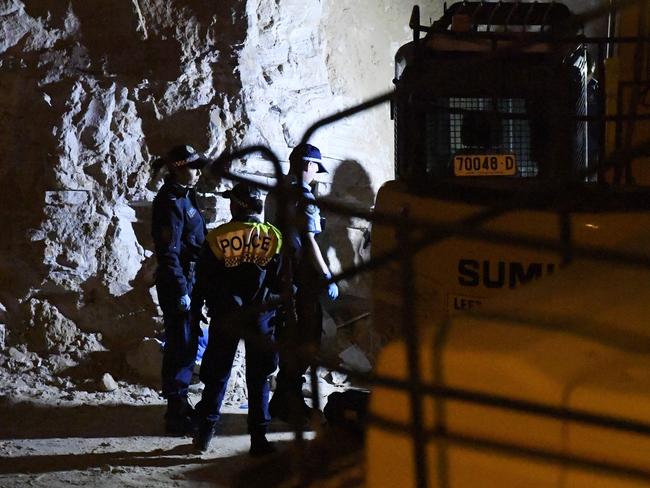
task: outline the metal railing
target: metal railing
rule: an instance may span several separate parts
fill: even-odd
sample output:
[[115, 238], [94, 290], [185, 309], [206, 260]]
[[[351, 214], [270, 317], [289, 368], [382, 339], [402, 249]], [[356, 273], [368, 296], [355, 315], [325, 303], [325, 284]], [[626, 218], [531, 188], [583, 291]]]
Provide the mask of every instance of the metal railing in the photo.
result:
[[[393, 247], [359, 265], [345, 269], [327, 281], [317, 284], [324, 290], [327, 284], [379, 269], [396, 262], [400, 270], [401, 320], [408, 361], [408, 379], [400, 380], [375, 374], [363, 375], [315, 359], [312, 350], [298, 347], [294, 338], [280, 343], [264, 342], [265, 347], [272, 348], [282, 354], [307, 356], [311, 363], [312, 397], [314, 407], [319, 408], [317, 366], [340, 371], [365, 383], [407, 392], [410, 403], [411, 422], [402, 423], [369, 414], [368, 423], [384, 429], [409, 434], [413, 445], [416, 486], [420, 488], [431, 486], [445, 487], [449, 485], [446, 466], [439, 466], [437, 480], [429, 479], [426, 446], [431, 439], [446, 445], [468, 446], [534, 460], [538, 460], [650, 482], [650, 468], [642, 469], [534, 448], [455, 433], [448, 430], [441, 414], [434, 429], [425, 428], [424, 398], [434, 398], [437, 410], [446, 400], [452, 400], [620, 431], [650, 437], [650, 422], [639, 422], [616, 416], [600, 415], [577, 409], [559, 407], [445, 386], [440, 378], [441, 364], [435, 365], [434, 384], [424, 383], [420, 366], [420, 333], [415, 315], [414, 255], [422, 249], [452, 237], [530, 249], [539, 249], [558, 254], [566, 265], [579, 258], [650, 270], [650, 253], [639, 253], [574, 243], [570, 217], [580, 203], [582, 185], [561, 180], [548, 182], [547, 192], [565, 200], [557, 202], [557, 238], [537, 238], [486, 229], [483, 225], [510, 211], [529, 206], [539, 195], [520, 195], [507, 202], [492, 205], [456, 223], [441, 223], [404, 214], [398, 215], [362, 209], [326, 198], [316, 198], [319, 208], [338, 215], [362, 218], [373, 224], [396, 228], [399, 239]], [[279, 204], [277, 225], [286, 236], [297, 227], [294, 209], [309, 204], [283, 174], [278, 156], [267, 146], [251, 146], [222, 155], [211, 164], [214, 175], [237, 182], [249, 182], [274, 195]], [[619, 133], [616, 149], [595, 168], [585, 169], [583, 175], [603, 174], [607, 169], [626, 168], [628, 175], [632, 159], [650, 156], [650, 137], [633, 147]], [[230, 172], [229, 162], [253, 154], [260, 154], [273, 165], [277, 185], [266, 185]], [[391, 91], [323, 119], [306, 130], [301, 142], [306, 143], [321, 129], [351, 116], [396, 99], [401, 93]], [[283, 307], [287, 313], [286, 328], [298, 330], [292, 295], [293, 270], [288, 265], [281, 299], [263, 307]], [[581, 325], [569, 323], [556, 324], [532, 319], [526, 323], [521, 317], [502, 317], [541, 329], [585, 332]], [[650, 340], [618, 332], [616, 340], [639, 351], [650, 352]], [[295, 466], [299, 470], [304, 460], [304, 433], [302, 423], [297, 421], [292, 424], [297, 444]], [[601, 123], [614, 122], [618, 127], [635, 120], [648, 120], [648, 114], [635, 115], [623, 114], [621, 108], [616, 116], [596, 117]], [[621, 38], [601, 37], [590, 39], [580, 36], [580, 43], [593, 43], [603, 48], [614, 42], [648, 42], [648, 38]], [[440, 362], [447, 338], [446, 323], [436, 337], [433, 357]], [[579, 16], [581, 22], [610, 14], [610, 7], [596, 9]], [[590, 189], [591, 194], [606, 193], [607, 187]], [[288, 246], [284, 246], [285, 262], [291, 263]], [[637, 2], [626, 1], [615, 4], [619, 9]], [[603, 342], [612, 343], [612, 336], [598, 336]], [[435, 461], [443, 464], [447, 461], [444, 455]]]

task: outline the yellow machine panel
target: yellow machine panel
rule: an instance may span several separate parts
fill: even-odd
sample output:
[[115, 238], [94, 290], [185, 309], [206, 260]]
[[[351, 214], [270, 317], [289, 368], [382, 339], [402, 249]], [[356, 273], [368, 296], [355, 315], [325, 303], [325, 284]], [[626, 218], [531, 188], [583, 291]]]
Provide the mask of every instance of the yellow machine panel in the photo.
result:
[[[433, 236], [414, 256], [414, 275], [416, 294], [412, 299], [415, 305], [416, 314], [422, 324], [439, 325], [458, 312], [479, 311], [495, 297], [560, 271], [563, 256], [556, 250], [545, 249], [543, 243], [550, 242], [559, 247], [561, 230], [557, 212], [516, 209], [488, 219], [476, 228], [476, 237], [448, 237], [436, 240]], [[614, 250], [635, 248], [650, 227], [650, 212], [617, 211], [619, 212], [573, 213], [571, 219], [573, 245]], [[383, 212], [403, 215], [439, 226], [441, 233], [475, 215], [479, 215], [487, 207], [459, 202], [414, 195], [398, 182], [388, 182], [378, 192], [376, 208]], [[373, 293], [377, 327], [390, 335], [399, 335], [394, 317], [398, 316], [403, 297], [395, 291], [400, 275], [400, 261], [396, 261], [380, 269], [373, 275]], [[374, 225], [372, 238], [374, 254], [380, 255], [400, 247], [400, 233], [390, 226]], [[503, 238], [538, 240], [539, 244], [534, 248], [489, 241], [492, 235]], [[420, 230], [410, 238], [414, 241], [424, 236], [424, 231]], [[481, 230], [493, 233], [486, 236], [480, 235]]]
[[[429, 28], [422, 28], [416, 15], [414, 42], [399, 49], [395, 104], [397, 181], [388, 182], [378, 192], [375, 211], [395, 217], [372, 226], [373, 257], [390, 256], [396, 258], [373, 272], [373, 314], [376, 328], [386, 337], [395, 339], [384, 347], [376, 366], [377, 385], [372, 389], [367, 436], [367, 487], [538, 487], [551, 488], [650, 487], [650, 201], [648, 161], [649, 147], [650, 2], [611, 2], [610, 31], [613, 46], [600, 61], [603, 103], [599, 121], [586, 98], [592, 80], [587, 75], [588, 51], [582, 43], [569, 54], [554, 58], [567, 44], [540, 41], [546, 34], [571, 25], [571, 12], [555, 3], [465, 2], [454, 4]], [[552, 65], [557, 59], [569, 75], [563, 82], [576, 84], [562, 95], [577, 107], [570, 117], [563, 101], [535, 99], [549, 94], [535, 76], [545, 72], [534, 63]], [[484, 68], [481, 78], [461, 76], [476, 65]], [[545, 200], [530, 197], [546, 184], [549, 190]], [[482, 34], [507, 32], [513, 23], [516, 37]], [[516, 160], [516, 169], [506, 171], [508, 154]], [[489, 73], [493, 66], [513, 67], [499, 74]], [[515, 59], [531, 71], [517, 71]], [[529, 23], [541, 25], [539, 31], [529, 30]], [[489, 167], [489, 155], [495, 155], [495, 167]], [[418, 45], [419, 32], [428, 34]], [[491, 92], [482, 85], [499, 85]], [[600, 123], [603, 132], [592, 131]]]

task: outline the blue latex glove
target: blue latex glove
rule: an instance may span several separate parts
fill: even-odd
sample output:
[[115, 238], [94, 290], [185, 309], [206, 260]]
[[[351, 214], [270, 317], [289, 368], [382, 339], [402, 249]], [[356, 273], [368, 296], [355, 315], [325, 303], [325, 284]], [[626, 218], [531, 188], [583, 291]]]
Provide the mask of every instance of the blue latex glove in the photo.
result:
[[[327, 291], [329, 299], [333, 301], [337, 299], [339, 295], [339, 291], [338, 287], [336, 283], [329, 283], [327, 286]], [[329, 273], [324, 276], [327, 280], [331, 279], [331, 273], [330, 275]]]
[[186, 294], [179, 298], [177, 305], [180, 312], [186, 312], [190, 310], [191, 301], [190, 296]]

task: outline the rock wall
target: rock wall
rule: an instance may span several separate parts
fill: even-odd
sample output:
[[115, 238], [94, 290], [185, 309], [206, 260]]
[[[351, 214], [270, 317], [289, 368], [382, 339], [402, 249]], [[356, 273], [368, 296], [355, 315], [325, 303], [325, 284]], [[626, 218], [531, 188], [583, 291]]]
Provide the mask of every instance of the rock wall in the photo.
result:
[[[150, 162], [174, 144], [189, 143], [211, 156], [247, 144], [267, 144], [284, 160], [310, 124], [322, 117], [389, 89], [393, 75], [392, 57], [397, 47], [411, 37], [407, 26], [412, 0], [221, 0], [215, 3], [186, 0], [0, 0], [0, 222], [0, 299], [5, 347], [26, 340], [31, 350], [65, 350], [77, 343], [81, 333], [100, 333], [107, 346], [127, 350], [159, 328], [158, 311], [151, 291], [154, 262], [150, 237], [150, 203], [160, 181], [150, 177]], [[369, 209], [380, 184], [392, 176], [392, 129], [387, 105], [319, 131], [313, 140], [323, 150], [330, 173], [318, 185], [319, 192]], [[331, 217], [323, 243], [333, 268], [338, 270], [366, 258], [367, 222]], [[211, 225], [229, 219], [227, 207], [218, 193], [231, 183], [205, 178], [200, 184]], [[267, 180], [273, 177], [271, 165], [256, 156], [235, 163], [235, 171]], [[364, 279], [344, 284], [344, 291], [362, 295], [367, 291]], [[433, 6], [424, 16], [438, 14]], [[47, 332], [48, 316], [54, 329]]]

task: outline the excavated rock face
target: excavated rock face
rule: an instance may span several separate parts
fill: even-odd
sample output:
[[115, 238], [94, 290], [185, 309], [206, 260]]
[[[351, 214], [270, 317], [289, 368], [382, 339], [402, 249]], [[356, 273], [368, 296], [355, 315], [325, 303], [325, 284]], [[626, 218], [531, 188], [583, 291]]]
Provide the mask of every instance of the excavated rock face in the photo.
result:
[[[0, 0], [0, 222], [0, 295], [4, 349], [24, 339], [34, 351], [60, 352], [73, 348], [85, 332], [101, 332], [108, 346], [130, 347], [159, 329], [158, 311], [151, 292], [155, 263], [150, 236], [150, 203], [161, 180], [150, 176], [150, 162], [175, 144], [188, 143], [211, 156], [247, 144], [267, 144], [284, 160], [312, 122], [390, 88], [396, 47], [409, 40], [408, 19], [412, 2], [403, 0], [221, 0], [217, 2], [197, 2], [189, 0], [74, 0], [53, 2], [45, 0]], [[387, 105], [318, 131], [312, 141], [321, 147], [330, 173], [317, 184], [317, 191], [368, 209], [380, 184], [392, 175], [392, 129]], [[367, 257], [368, 222], [331, 217], [322, 243], [335, 272]], [[217, 194], [231, 183], [204, 178], [200, 184], [210, 226], [228, 219], [227, 203]], [[273, 182], [272, 166], [256, 156], [234, 162], [234, 171]], [[341, 287], [363, 295], [365, 284], [358, 280]]]

